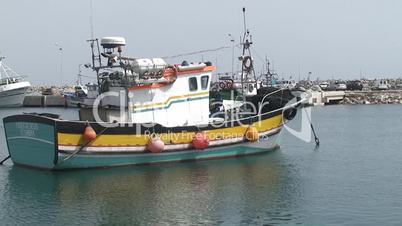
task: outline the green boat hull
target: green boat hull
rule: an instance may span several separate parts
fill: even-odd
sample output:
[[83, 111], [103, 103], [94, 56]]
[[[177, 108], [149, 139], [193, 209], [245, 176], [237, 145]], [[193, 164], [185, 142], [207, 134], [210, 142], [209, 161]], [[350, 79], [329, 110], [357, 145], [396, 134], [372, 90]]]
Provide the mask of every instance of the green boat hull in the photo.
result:
[[95, 168], [134, 165], [151, 164], [167, 162], [172, 162], [193, 161], [224, 158], [258, 154], [273, 150], [278, 147], [281, 128], [277, 128], [274, 132], [262, 137], [256, 142], [251, 142], [243, 141], [232, 144], [223, 144], [219, 146], [211, 146], [203, 150], [190, 149], [184, 150], [168, 150], [161, 153], [152, 153], [147, 151], [141, 152], [122, 151], [118, 152], [113, 152], [113, 150], [106, 150], [101, 152], [73, 151], [63, 151], [58, 149], [59, 146], [56, 128], [56, 121], [50, 118], [30, 116], [17, 116], [17, 118], [5, 119], [4, 124], [8, 149], [12, 160], [16, 165], [20, 165], [51, 170]]
[[5, 123], [5, 129], [7, 137], [7, 144], [12, 161], [17, 164], [26, 165], [40, 168], [53, 169], [57, 162], [56, 141], [54, 127], [53, 125], [31, 122], [11, 122], [9, 123]]
[[[217, 159], [259, 154], [271, 151], [276, 149], [278, 146], [275, 142], [275, 145], [271, 145], [264, 147], [258, 147], [244, 144], [240, 145], [231, 145], [223, 147], [216, 147], [203, 150], [195, 150], [181, 151], [158, 153], [131, 154], [121, 155], [103, 155], [99, 154], [93, 155], [92, 154], [86, 155], [76, 155], [72, 158], [64, 162], [61, 160], [66, 158], [70, 155], [66, 153], [59, 153], [59, 158], [61, 161], [52, 169], [62, 169], [85, 168], [92, 168], [109, 167], [131, 165], [135, 165], [152, 164], [168, 162], [198, 161], [203, 160]], [[272, 143], [277, 138], [278, 134], [269, 139]]]

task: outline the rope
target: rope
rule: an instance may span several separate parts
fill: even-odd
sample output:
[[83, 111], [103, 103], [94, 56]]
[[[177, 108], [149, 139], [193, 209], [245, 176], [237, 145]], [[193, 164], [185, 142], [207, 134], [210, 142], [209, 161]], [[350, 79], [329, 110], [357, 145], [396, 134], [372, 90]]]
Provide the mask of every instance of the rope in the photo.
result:
[[4, 165], [2, 164], [12, 156], [8, 155], [7, 157], [3, 159], [0, 163], [0, 165]]
[[[60, 163], [61, 164], [65, 163], [67, 161], [72, 158], [77, 154], [82, 151], [85, 147], [93, 141], [94, 141], [94, 140], [90, 140], [85, 143], [77, 150], [62, 160]], [[96, 136], [95, 140], [107, 130], [110, 127], [106, 127]]]
[[218, 47], [218, 48], [202, 50], [193, 52], [186, 53], [169, 56], [165, 56], [161, 58], [176, 58], [184, 56], [188, 56], [202, 53], [209, 52], [214, 52], [219, 51], [225, 49], [231, 48], [231, 46], [221, 46], [223, 47]]
[[310, 118], [308, 114], [307, 113], [306, 109], [304, 107], [304, 110], [306, 114], [310, 124], [310, 126], [312, 130], [314, 137], [316, 145], [316, 147], [319, 147], [320, 143], [320, 141], [318, 137], [317, 136], [312, 123]]

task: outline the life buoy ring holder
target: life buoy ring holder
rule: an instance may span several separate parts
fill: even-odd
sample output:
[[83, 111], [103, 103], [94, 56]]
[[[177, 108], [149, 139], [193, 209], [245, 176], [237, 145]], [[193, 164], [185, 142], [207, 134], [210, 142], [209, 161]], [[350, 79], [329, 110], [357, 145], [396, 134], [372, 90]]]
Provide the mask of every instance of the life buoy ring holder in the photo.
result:
[[228, 89], [232, 89], [233, 87], [233, 81], [229, 81], [227, 82], [226, 83], [226, 88]]

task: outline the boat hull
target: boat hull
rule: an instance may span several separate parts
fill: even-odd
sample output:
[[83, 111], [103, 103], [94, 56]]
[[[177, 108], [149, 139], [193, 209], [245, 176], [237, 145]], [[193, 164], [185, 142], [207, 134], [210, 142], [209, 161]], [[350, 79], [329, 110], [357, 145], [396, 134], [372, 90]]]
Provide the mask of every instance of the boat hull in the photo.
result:
[[0, 107], [4, 108], [5, 107], [21, 107], [23, 104], [27, 88], [28, 87], [21, 87], [23, 88], [19, 88], [0, 92]]
[[[175, 162], [196, 161], [229, 158], [250, 155], [260, 154], [274, 150], [279, 147], [278, 140], [280, 133], [270, 136], [257, 145], [250, 143], [246, 143], [209, 148], [202, 150], [196, 150], [176, 151], [159, 153], [129, 154], [122, 154], [112, 155], [108, 154], [82, 155], [77, 155], [70, 159], [64, 162], [62, 160], [59, 164], [55, 165], [53, 169], [68, 169], [91, 168], [113, 167], [120, 166], [135, 165], [154, 164], [170, 162]], [[58, 156], [59, 160], [65, 159], [71, 154], [67, 153], [59, 153]]]
[[[100, 134], [98, 129], [98, 139], [87, 146], [81, 145], [82, 139], [82, 134], [74, 134], [75, 130], [81, 131], [86, 122], [69, 122], [36, 115], [24, 115], [10, 116], [4, 119], [4, 124], [8, 149], [12, 160], [15, 164], [38, 168], [54, 170], [108, 167], [132, 165], [151, 164], [167, 162], [193, 161], [234, 157], [264, 153], [279, 147], [279, 138], [282, 127], [282, 114], [277, 114], [262, 121], [260, 129], [260, 139], [255, 142], [250, 142], [242, 136], [210, 140], [210, 146], [202, 150], [196, 150], [190, 143], [183, 141], [189, 135], [179, 131], [170, 138], [170, 144], [166, 140], [165, 150], [161, 153], [152, 153], [146, 149], [146, 143], [150, 135], [138, 134], [129, 134], [127, 128], [116, 128], [109, 130], [110, 134]], [[223, 129], [233, 134], [238, 133], [243, 134], [247, 127], [241, 126], [234, 126]], [[211, 136], [222, 132], [222, 129], [204, 130]], [[179, 128], [191, 134], [190, 128]], [[166, 132], [167, 128], [159, 128]]]
[[31, 122], [23, 120], [25, 121], [8, 122], [4, 124], [6, 135], [6, 139], [9, 153], [13, 162], [17, 164], [30, 166], [40, 168], [53, 169], [57, 160], [57, 155], [55, 131], [55, 126], [54, 122], [47, 120], [40, 121], [36, 120]]

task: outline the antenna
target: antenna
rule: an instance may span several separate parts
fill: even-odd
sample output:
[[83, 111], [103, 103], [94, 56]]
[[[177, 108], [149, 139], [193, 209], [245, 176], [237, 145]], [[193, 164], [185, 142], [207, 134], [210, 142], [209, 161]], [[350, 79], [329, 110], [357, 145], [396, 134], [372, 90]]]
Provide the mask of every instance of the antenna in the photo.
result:
[[90, 21], [90, 26], [91, 38], [93, 41], [94, 37], [94, 32], [93, 17], [93, 0], [90, 0], [90, 19], [89, 17]]
[[301, 78], [301, 72], [300, 65], [300, 61], [299, 59], [298, 66], [298, 81], [300, 82], [301, 81], [300, 76]]
[[60, 85], [63, 86], [63, 48], [60, 44], [56, 43], [54, 44], [58, 51], [59, 51], [60, 57]]
[[243, 12], [243, 17], [244, 29], [246, 32], [247, 27], [246, 29], [247, 26], [246, 25], [246, 17], [245, 12], [245, 8], [244, 6], [242, 10]]

